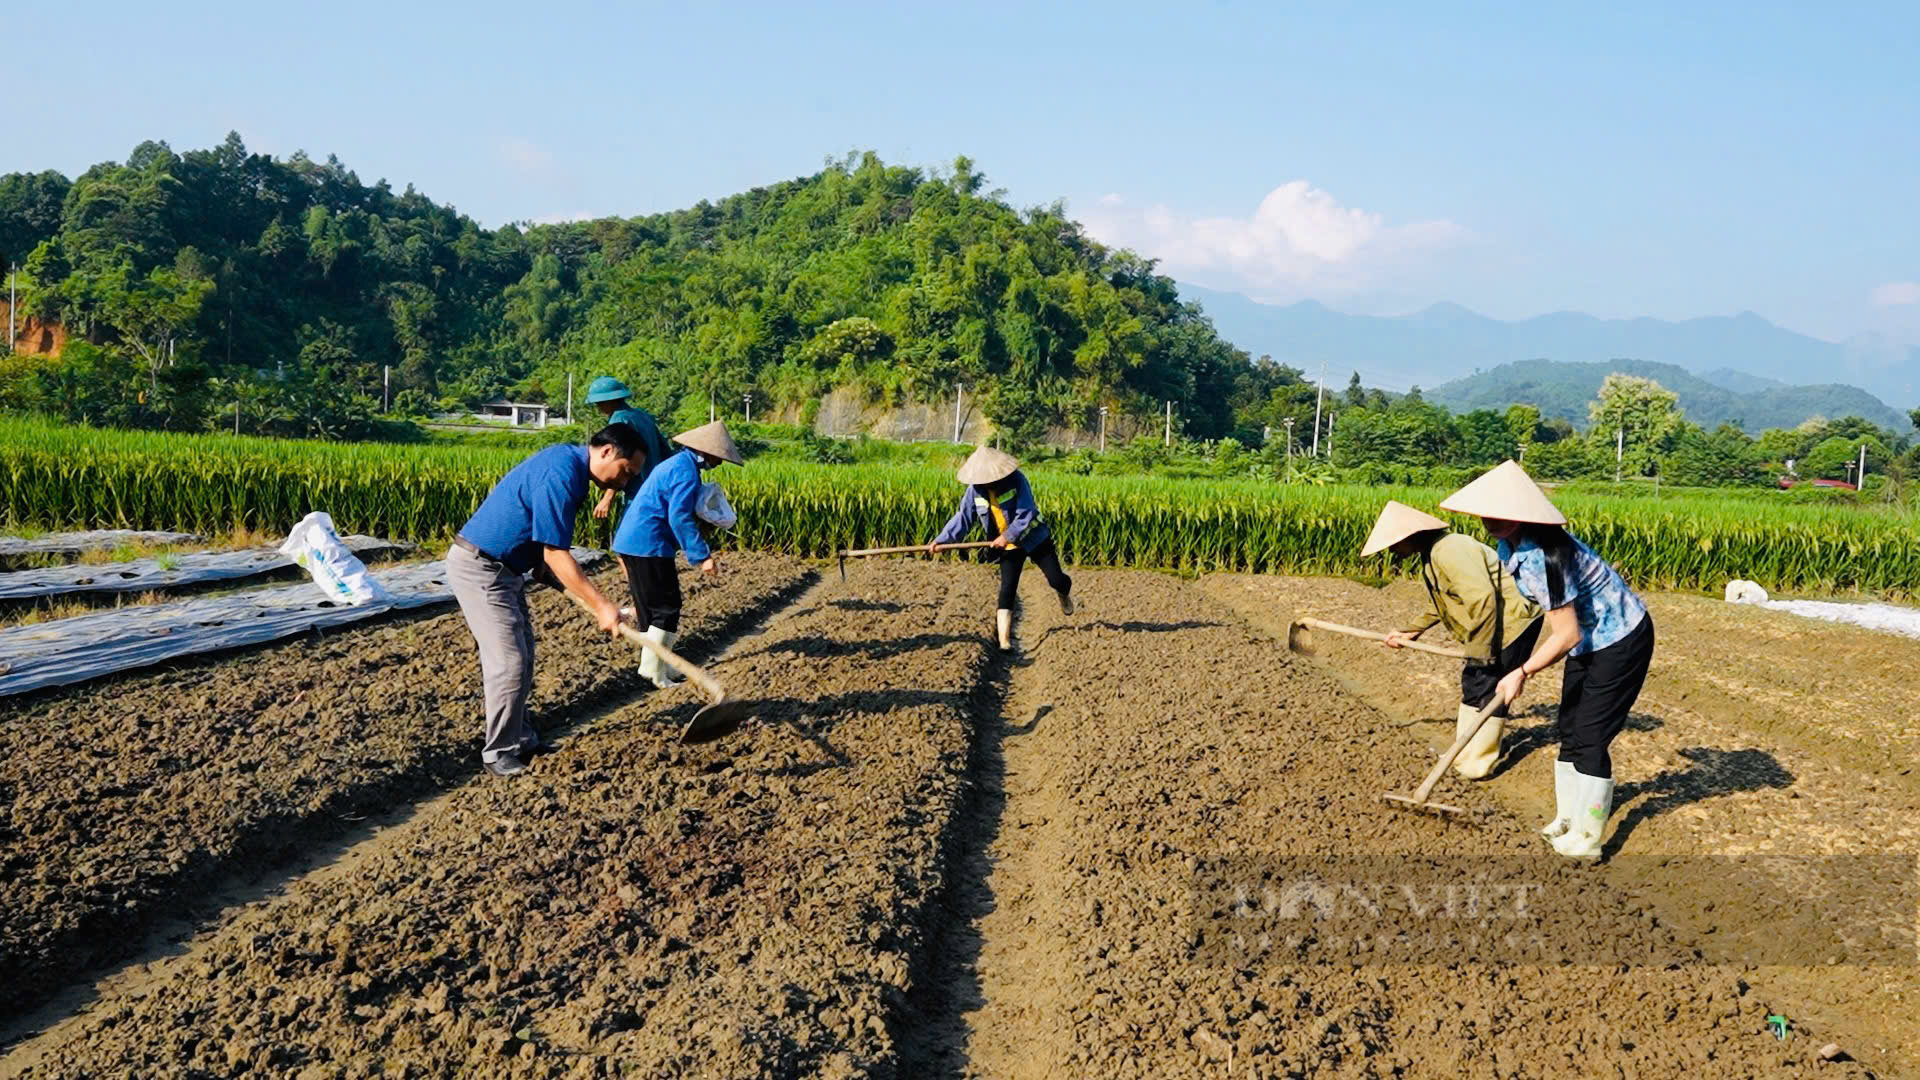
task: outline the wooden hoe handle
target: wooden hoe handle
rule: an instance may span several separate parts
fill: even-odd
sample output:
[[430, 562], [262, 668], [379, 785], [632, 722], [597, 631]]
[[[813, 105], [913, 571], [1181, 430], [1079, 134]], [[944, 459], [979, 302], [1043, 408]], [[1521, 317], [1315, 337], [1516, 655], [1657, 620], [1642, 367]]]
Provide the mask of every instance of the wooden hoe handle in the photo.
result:
[[[725, 689], [703, 669], [686, 660], [665, 646], [646, 637], [633, 627], [623, 622], [619, 626], [619, 632], [632, 643], [654, 653], [663, 661], [692, 680], [717, 704], [726, 698]], [[568, 596], [581, 608], [592, 615], [593, 609], [585, 600], [567, 591]]]
[[[1297, 624], [1327, 631], [1370, 640], [1385, 641], [1388, 635], [1374, 631], [1357, 628], [1308, 617], [1301, 617], [1296, 620]], [[1467, 659], [1467, 654], [1464, 650], [1431, 645], [1416, 641], [1403, 642], [1404, 648], [1456, 659]]]
[[[840, 558], [863, 556], [925, 552], [927, 544], [848, 550], [837, 553]], [[941, 544], [941, 550], [959, 550], [981, 548], [992, 546], [990, 541]]]

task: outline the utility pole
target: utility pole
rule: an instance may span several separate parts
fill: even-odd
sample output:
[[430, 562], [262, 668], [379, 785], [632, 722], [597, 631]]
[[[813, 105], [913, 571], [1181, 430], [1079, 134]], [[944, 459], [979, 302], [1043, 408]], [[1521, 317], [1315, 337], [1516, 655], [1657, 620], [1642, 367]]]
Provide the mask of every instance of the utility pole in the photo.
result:
[[962, 405], [964, 394], [964, 384], [956, 383], [956, 389], [953, 443], [961, 443], [963, 427], [963, 410]]
[[1099, 449], [1102, 454], [1106, 452], [1108, 406], [1102, 405], [1099, 411], [1100, 422], [1099, 437]]
[[1170, 448], [1171, 442], [1171, 400], [1166, 401], [1166, 416], [1163, 440], [1163, 445]]
[[237, 437], [240, 433], [240, 425], [241, 403], [237, 398], [235, 404], [234, 429], [234, 433]]
[[750, 390], [743, 394], [743, 398], [745, 409], [745, 422], [751, 423], [751, 402], [752, 394]]
[[1866, 469], [1866, 446], [1863, 442], [1859, 450], [1858, 466], [1856, 475], [1858, 489], [1864, 492]]
[[1624, 447], [1624, 423], [1616, 429], [1616, 484], [1621, 481]]
[[568, 377], [566, 423], [570, 426], [573, 422], [574, 378], [574, 374], [570, 370]]
[[1315, 457], [1319, 455], [1320, 427], [1327, 360], [1323, 359], [1323, 368], [1316, 397], [1315, 426], [1312, 452]]
[[1284, 419], [1284, 424], [1286, 431], [1286, 470], [1289, 478], [1291, 474], [1291, 461], [1293, 454], [1293, 439], [1292, 434], [1295, 421], [1293, 417], [1289, 416]]
[[390, 412], [391, 397], [390, 392], [390, 365], [383, 365], [383, 402], [382, 413]]
[[709, 423], [712, 423], [716, 417], [716, 402], [714, 390], [710, 386], [709, 395]]
[[17, 304], [15, 280], [17, 276], [17, 264], [10, 264], [8, 279], [9, 295], [8, 349], [10, 354], [15, 351], [16, 335], [15, 329], [16, 325], [15, 311]]

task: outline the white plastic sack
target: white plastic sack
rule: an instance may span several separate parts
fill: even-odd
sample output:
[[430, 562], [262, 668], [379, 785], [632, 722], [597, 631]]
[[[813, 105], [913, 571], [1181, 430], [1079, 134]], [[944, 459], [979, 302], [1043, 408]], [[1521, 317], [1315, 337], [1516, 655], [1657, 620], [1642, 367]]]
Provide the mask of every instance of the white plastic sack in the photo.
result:
[[703, 482], [700, 487], [695, 509], [696, 516], [705, 522], [719, 529], [732, 528], [737, 522], [737, 516], [720, 485], [712, 482]]
[[1769, 596], [1765, 589], [1754, 582], [1741, 579], [1736, 579], [1729, 582], [1725, 588], [1724, 596], [1725, 602], [1760, 604], [1768, 602]]
[[329, 514], [317, 510], [304, 517], [293, 529], [279, 551], [307, 571], [327, 600], [352, 606], [390, 602], [392, 597], [368, 572], [364, 564], [339, 538]]

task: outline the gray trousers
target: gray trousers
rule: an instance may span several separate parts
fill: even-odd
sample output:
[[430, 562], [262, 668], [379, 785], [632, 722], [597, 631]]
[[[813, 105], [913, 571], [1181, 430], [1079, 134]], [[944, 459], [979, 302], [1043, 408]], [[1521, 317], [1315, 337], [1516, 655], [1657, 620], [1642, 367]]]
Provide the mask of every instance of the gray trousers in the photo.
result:
[[482, 558], [456, 545], [449, 550], [446, 560], [448, 581], [479, 649], [485, 701], [485, 741], [481, 759], [490, 763], [503, 754], [517, 754], [538, 744], [536, 735], [526, 723], [526, 707], [534, 676], [534, 638], [525, 596], [525, 578], [500, 563]]

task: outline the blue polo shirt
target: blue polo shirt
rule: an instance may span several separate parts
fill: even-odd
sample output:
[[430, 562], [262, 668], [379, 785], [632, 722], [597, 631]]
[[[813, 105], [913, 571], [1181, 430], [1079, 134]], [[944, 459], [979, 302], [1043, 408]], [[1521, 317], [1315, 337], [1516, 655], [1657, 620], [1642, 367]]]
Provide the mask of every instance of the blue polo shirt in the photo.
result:
[[516, 572], [525, 573], [542, 560], [544, 547], [571, 548], [576, 516], [591, 482], [588, 447], [578, 445], [559, 445], [540, 450], [507, 472], [458, 534]]
[[672, 557], [677, 551], [684, 550], [689, 563], [699, 564], [712, 554], [699, 529], [695, 512], [701, 484], [698, 462], [692, 450], [683, 450], [662, 463], [652, 471], [627, 508], [615, 536], [613, 549], [616, 553], [639, 557]]

